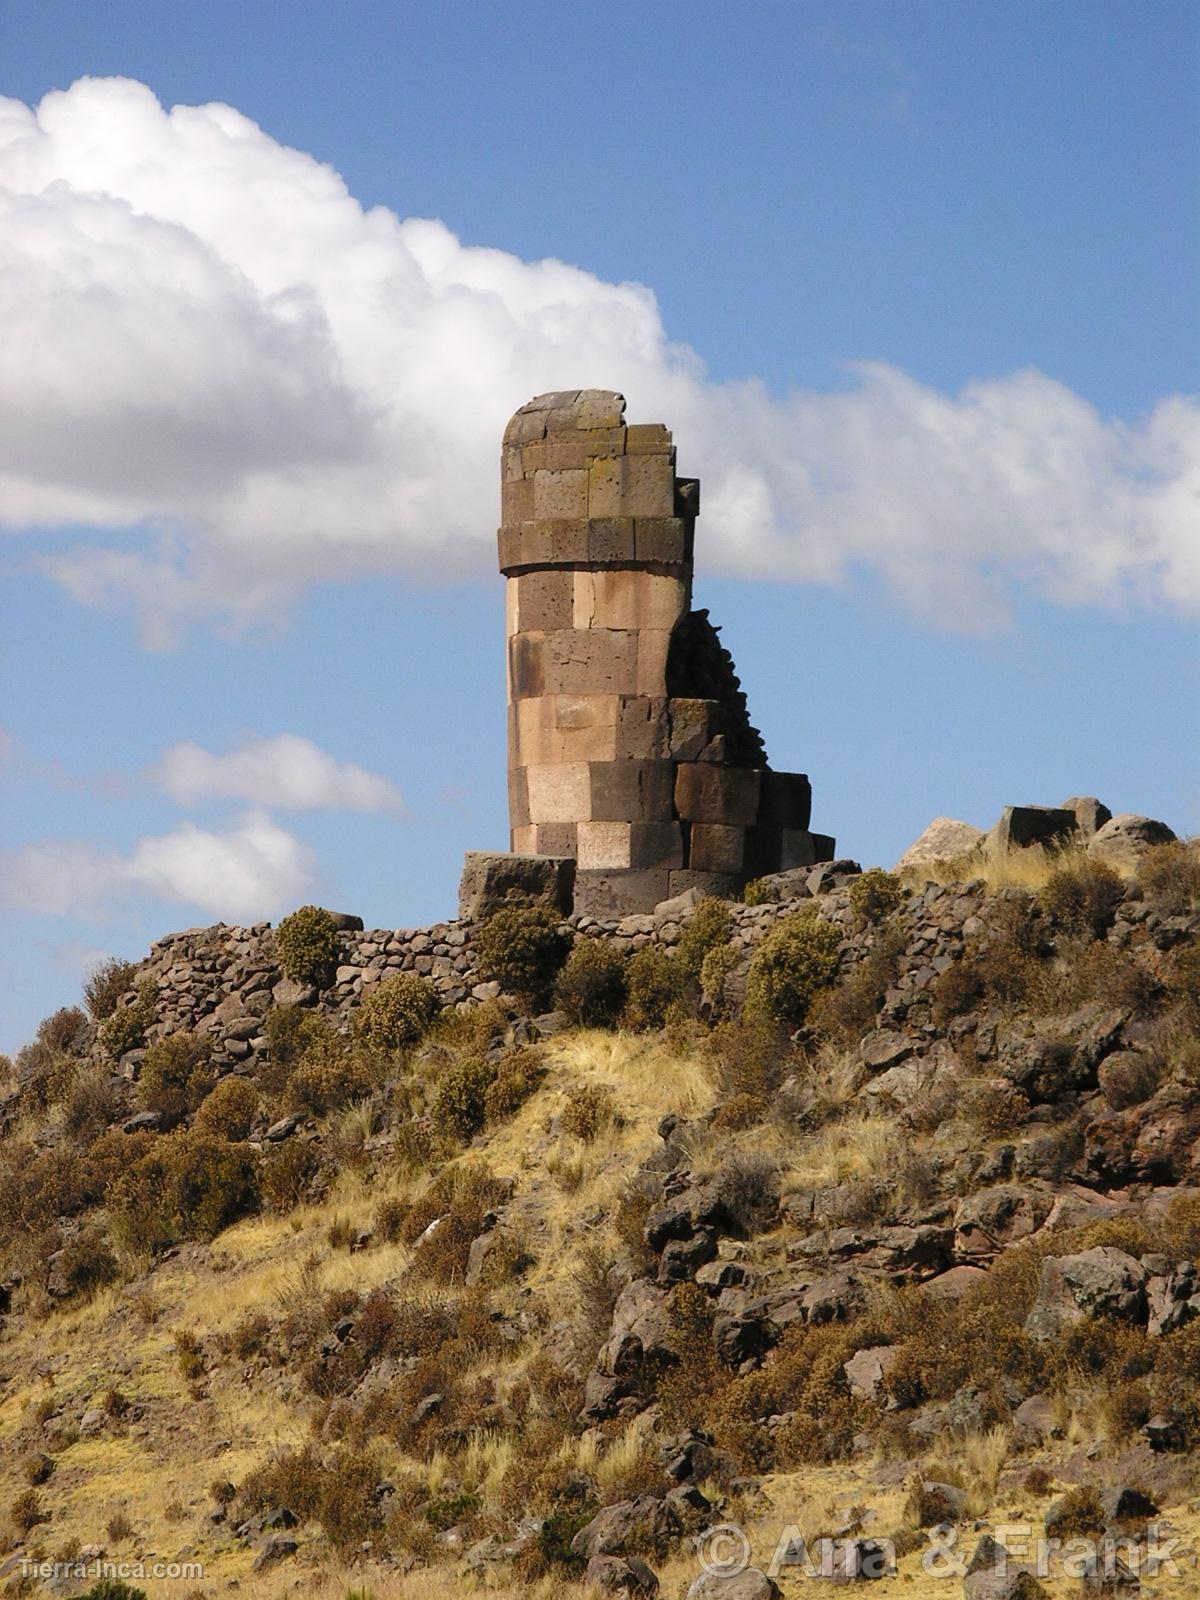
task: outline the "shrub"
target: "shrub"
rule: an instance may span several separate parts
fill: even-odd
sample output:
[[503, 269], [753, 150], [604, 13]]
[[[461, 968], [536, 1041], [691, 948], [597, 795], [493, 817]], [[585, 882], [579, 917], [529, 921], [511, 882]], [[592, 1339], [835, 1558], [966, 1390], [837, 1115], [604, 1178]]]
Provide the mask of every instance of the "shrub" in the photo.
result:
[[163, 1137], [114, 1184], [111, 1201], [117, 1234], [128, 1247], [144, 1253], [183, 1237], [210, 1238], [259, 1206], [259, 1185], [255, 1155], [251, 1148], [180, 1131]]
[[852, 967], [835, 985], [818, 996], [810, 1011], [810, 1023], [824, 1036], [844, 1049], [853, 1049], [865, 1034], [875, 1026], [877, 1016], [898, 976], [907, 938], [903, 923], [897, 920], [881, 928], [869, 953]]
[[536, 1091], [546, 1073], [534, 1052], [528, 1050], [519, 1050], [501, 1060], [494, 1078], [485, 1091], [484, 1104], [486, 1122], [490, 1124], [504, 1121], [513, 1116]]
[[1101, 1534], [1104, 1530], [1106, 1520], [1097, 1490], [1090, 1486], [1079, 1486], [1069, 1490], [1047, 1515], [1047, 1522], [1052, 1520], [1052, 1530], [1057, 1537], [1064, 1538]]
[[82, 1074], [75, 1082], [63, 1102], [63, 1121], [65, 1130], [71, 1137], [86, 1143], [97, 1139], [118, 1116], [120, 1104], [118, 1090], [113, 1078], [105, 1071], [98, 1070]]
[[274, 1007], [267, 1015], [264, 1026], [269, 1058], [266, 1068], [260, 1072], [259, 1079], [265, 1091], [274, 1095], [282, 1092], [290, 1075], [313, 1043], [326, 1041], [333, 1032], [325, 1016], [321, 1012], [296, 1005]]
[[353, 1034], [377, 1049], [394, 1050], [419, 1042], [430, 1028], [440, 1009], [440, 1001], [432, 982], [416, 973], [396, 973], [382, 980], [363, 1001], [354, 1017]]
[[1148, 901], [1165, 916], [1185, 915], [1200, 909], [1200, 841], [1171, 842], [1151, 847], [1142, 854], [1136, 869], [1136, 880]]
[[486, 1094], [495, 1077], [495, 1068], [480, 1058], [468, 1056], [454, 1063], [446, 1072], [438, 1085], [433, 1112], [435, 1128], [453, 1138], [465, 1141], [470, 1139], [483, 1127], [486, 1117]]
[[[78, 1600], [147, 1600], [145, 1591], [116, 1579], [102, 1578], [80, 1596]], [[116, 1544], [131, 1536], [134, 1530], [131, 1522], [123, 1513], [119, 1513], [109, 1523], [110, 1536]], [[115, 1535], [110, 1530], [115, 1527], [119, 1530]]]
[[815, 995], [832, 981], [837, 971], [839, 937], [837, 929], [807, 910], [787, 919], [763, 940], [752, 958], [747, 979], [746, 1012], [751, 1018], [775, 1022], [794, 1029], [803, 1025]]
[[304, 1139], [293, 1138], [269, 1150], [263, 1165], [261, 1175], [262, 1196], [266, 1204], [275, 1212], [285, 1212], [292, 1209], [305, 1199], [320, 1167], [320, 1157], [318, 1147]]
[[770, 1095], [777, 1086], [791, 1051], [790, 1041], [777, 1023], [752, 1017], [718, 1023], [704, 1042], [704, 1054], [712, 1060], [722, 1091], [730, 1095], [748, 1094], [763, 1097]]
[[359, 1046], [353, 1046], [343, 1037], [326, 1028], [314, 1034], [285, 1086], [285, 1101], [289, 1109], [308, 1112], [317, 1116], [339, 1109], [368, 1095], [379, 1079], [382, 1063]]
[[772, 902], [774, 898], [764, 878], [755, 878], [746, 883], [743, 892], [743, 903], [749, 906], [756, 906]]
[[35, 1038], [55, 1053], [71, 1050], [87, 1025], [87, 1018], [79, 1007], [66, 1007], [58, 1010], [39, 1024]]
[[139, 1100], [145, 1109], [158, 1113], [170, 1121], [177, 1121], [196, 1109], [213, 1086], [209, 1041], [194, 1033], [179, 1032], [155, 1041], [147, 1048], [138, 1079]]
[[570, 1092], [561, 1119], [565, 1131], [584, 1142], [592, 1142], [614, 1119], [614, 1110], [610, 1091], [602, 1085], [578, 1085]]
[[727, 979], [741, 962], [743, 952], [731, 942], [711, 947], [706, 953], [700, 971], [700, 985], [702, 1000], [715, 1015], [723, 1014], [726, 1008], [725, 996]]
[[253, 1085], [241, 1077], [230, 1075], [221, 1080], [203, 1100], [196, 1113], [193, 1126], [198, 1134], [233, 1142], [240, 1142], [247, 1139], [259, 1107], [259, 1095]]
[[1194, 940], [1174, 950], [1167, 978], [1168, 994], [1180, 1007], [1185, 1025], [1200, 1032], [1200, 941]]
[[1094, 938], [1102, 937], [1110, 926], [1126, 889], [1121, 876], [1107, 863], [1085, 855], [1065, 862], [1052, 872], [1038, 898], [1042, 911], [1055, 926], [1065, 931]]
[[769, 1103], [763, 1096], [753, 1093], [739, 1092], [734, 1094], [718, 1108], [711, 1118], [710, 1126], [715, 1132], [738, 1131], [761, 1124], [769, 1113]]
[[479, 968], [483, 977], [500, 983], [502, 989], [534, 1008], [545, 1004], [568, 954], [568, 939], [560, 930], [558, 913], [544, 905], [503, 905], [484, 922], [478, 937]]
[[[445, 1169], [409, 1211], [402, 1231], [406, 1242], [417, 1245], [412, 1258], [412, 1270], [436, 1282], [448, 1283], [460, 1280], [465, 1269], [471, 1244], [483, 1229], [488, 1215], [507, 1198], [509, 1188], [481, 1164], [467, 1164]], [[437, 1219], [439, 1225], [427, 1238], [423, 1237], [430, 1224]]]
[[699, 982], [705, 957], [713, 949], [729, 942], [734, 926], [730, 907], [717, 896], [706, 896], [699, 900], [682, 931], [677, 948], [677, 958], [686, 973], [695, 981]]
[[575, 1023], [581, 1026], [613, 1028], [619, 1019], [627, 998], [626, 962], [622, 954], [606, 941], [592, 938], [581, 938], [576, 941], [558, 978], [555, 993], [555, 1004]]
[[113, 1014], [121, 997], [134, 987], [137, 968], [133, 963], [113, 957], [106, 960], [94, 969], [84, 986], [84, 1000], [93, 1021], [102, 1022]]
[[902, 883], [896, 875], [878, 868], [870, 868], [851, 881], [848, 892], [849, 903], [856, 915], [869, 922], [880, 922], [893, 913], [904, 901], [904, 892]]
[[95, 1230], [88, 1230], [71, 1240], [63, 1247], [56, 1264], [57, 1275], [69, 1295], [91, 1296], [100, 1288], [114, 1281], [118, 1275], [118, 1264], [103, 1235]]
[[137, 997], [133, 1003], [112, 1012], [100, 1025], [98, 1032], [99, 1043], [109, 1059], [116, 1061], [129, 1051], [140, 1048], [144, 1045], [147, 1030], [154, 1020], [156, 1008], [154, 984], [148, 981], [138, 986]]
[[175, 1331], [173, 1338], [177, 1365], [181, 1375], [188, 1381], [196, 1381], [206, 1373], [206, 1364], [203, 1345], [198, 1336], [188, 1329]]
[[624, 1019], [629, 1028], [639, 1031], [655, 1031], [664, 1027], [672, 1010], [687, 1006], [692, 994], [687, 974], [678, 959], [660, 946], [649, 944], [630, 958], [627, 971], [628, 996]]
[[31, 1488], [19, 1493], [10, 1506], [10, 1517], [14, 1527], [21, 1534], [27, 1534], [35, 1527], [49, 1520], [42, 1501], [36, 1490]]
[[281, 966], [286, 976], [299, 983], [322, 984], [327, 979], [338, 954], [338, 925], [333, 915], [324, 909], [307, 904], [281, 920], [276, 931], [276, 942]]

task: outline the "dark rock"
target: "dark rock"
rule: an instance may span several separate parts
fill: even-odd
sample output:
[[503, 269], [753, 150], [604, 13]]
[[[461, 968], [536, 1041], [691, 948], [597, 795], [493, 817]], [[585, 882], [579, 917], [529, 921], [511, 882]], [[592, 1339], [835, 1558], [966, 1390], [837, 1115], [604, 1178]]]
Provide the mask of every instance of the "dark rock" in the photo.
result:
[[120, 1127], [121, 1133], [130, 1134], [144, 1131], [149, 1132], [159, 1131], [163, 1125], [163, 1118], [161, 1113], [150, 1111], [144, 1111], [130, 1117], [121, 1123]]
[[688, 1587], [686, 1600], [782, 1600], [782, 1592], [777, 1584], [760, 1570], [752, 1568], [734, 1576], [723, 1576], [707, 1573], [701, 1575]]
[[699, 1228], [690, 1238], [673, 1240], [664, 1247], [659, 1264], [658, 1281], [665, 1285], [689, 1281], [698, 1268], [714, 1260], [717, 1255], [717, 1240], [715, 1231], [709, 1228]]
[[1106, 1526], [1130, 1523], [1141, 1524], [1158, 1513], [1158, 1507], [1154, 1500], [1141, 1488], [1127, 1484], [1116, 1484], [1101, 1491], [1100, 1502]]
[[633, 1500], [618, 1502], [604, 1507], [574, 1537], [571, 1544], [572, 1554], [588, 1560], [597, 1555], [621, 1555], [629, 1544], [635, 1543], [645, 1548], [663, 1548], [680, 1530], [678, 1519], [664, 1500], [648, 1495], [642, 1495]]
[[1062, 802], [1062, 809], [1070, 811], [1075, 815], [1077, 835], [1085, 839], [1090, 838], [1102, 827], [1112, 819], [1112, 812], [1094, 796], [1073, 796]]
[[1044, 806], [1008, 806], [988, 834], [985, 843], [987, 849], [1000, 854], [1036, 845], [1053, 846], [1073, 836], [1077, 826], [1075, 812], [1069, 809]]
[[637, 1555], [626, 1558], [610, 1555], [598, 1555], [591, 1558], [586, 1569], [586, 1581], [604, 1593], [635, 1596], [652, 1596], [659, 1592], [659, 1581], [651, 1569]]
[[1145, 1319], [1147, 1272], [1138, 1260], [1113, 1247], [1099, 1246], [1070, 1257], [1048, 1257], [1042, 1265], [1038, 1296], [1024, 1326], [1033, 1338], [1041, 1340], [1055, 1337], [1062, 1329], [1089, 1316], [1109, 1316], [1136, 1322]]
[[273, 1143], [285, 1140], [295, 1133], [305, 1120], [305, 1114], [301, 1112], [293, 1112], [278, 1120], [269, 1126], [264, 1136], [265, 1140]]
[[749, 1311], [740, 1313], [719, 1313], [714, 1320], [712, 1338], [718, 1359], [726, 1366], [738, 1368], [748, 1361], [758, 1361], [780, 1339], [780, 1329], [769, 1317]]
[[260, 1546], [252, 1564], [252, 1571], [260, 1572], [281, 1561], [294, 1555], [298, 1548], [298, 1541], [289, 1535], [277, 1534], [271, 1537]]
[[526, 855], [511, 853], [467, 852], [459, 888], [459, 918], [465, 922], [481, 922], [511, 898], [541, 902], [555, 908], [565, 916], [571, 914], [576, 866], [574, 858]]

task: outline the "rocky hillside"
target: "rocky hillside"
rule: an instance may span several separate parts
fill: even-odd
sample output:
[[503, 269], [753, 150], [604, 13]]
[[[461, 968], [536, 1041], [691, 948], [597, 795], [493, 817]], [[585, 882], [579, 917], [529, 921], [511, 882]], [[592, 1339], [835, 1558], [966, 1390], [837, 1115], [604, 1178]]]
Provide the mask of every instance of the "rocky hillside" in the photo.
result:
[[[57, 1012], [16, 1060], [0, 1113], [0, 1583], [82, 1593], [90, 1574], [29, 1575], [35, 1559], [195, 1562], [183, 1593], [279, 1592], [301, 1579], [318, 1594], [451, 1595], [478, 1581], [505, 1592], [600, 1590], [750, 1600], [777, 1592], [765, 1570], [784, 1527], [804, 1536], [809, 1562], [777, 1571], [783, 1595], [822, 1592], [820, 1573], [899, 1569], [913, 1595], [1078, 1593], [1079, 1577], [931, 1571], [930, 1549], [972, 1551], [1005, 1521], [1062, 1537], [1130, 1536], [1127, 1565], [1145, 1557], [1148, 1524], [1192, 1555], [1200, 1420], [1200, 851], [1136, 837], [1119, 854], [1032, 846], [881, 873], [842, 862], [752, 885], [748, 905], [684, 902], [611, 927], [563, 920], [549, 907], [503, 904], [484, 923], [371, 933], [309, 908], [277, 928], [198, 930], [162, 942], [138, 968], [112, 967], [89, 984], [89, 1009]], [[749, 1540], [737, 1578], [703, 1573], [695, 1541], [718, 1524], [736, 1524]], [[1184, 1579], [1142, 1573], [1143, 1593], [1188, 1593]], [[180, 1579], [147, 1574], [136, 1586], [178, 1595]]]

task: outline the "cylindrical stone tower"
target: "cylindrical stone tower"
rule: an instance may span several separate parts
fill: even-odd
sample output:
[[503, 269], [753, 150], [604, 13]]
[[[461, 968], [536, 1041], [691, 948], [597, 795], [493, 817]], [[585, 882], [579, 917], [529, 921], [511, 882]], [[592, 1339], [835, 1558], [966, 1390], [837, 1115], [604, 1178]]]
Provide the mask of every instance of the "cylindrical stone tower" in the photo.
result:
[[576, 907], [602, 916], [641, 911], [691, 885], [714, 893], [737, 893], [747, 876], [816, 858], [827, 844], [808, 835], [808, 782], [800, 776], [768, 773], [759, 735], [750, 726], [736, 677], [705, 613], [690, 611], [694, 525], [699, 506], [699, 481], [676, 478], [672, 436], [661, 424], [625, 425], [623, 396], [605, 390], [580, 390], [540, 395], [515, 414], [504, 435], [499, 559], [507, 584], [509, 790], [512, 850], [520, 854], [576, 858]]

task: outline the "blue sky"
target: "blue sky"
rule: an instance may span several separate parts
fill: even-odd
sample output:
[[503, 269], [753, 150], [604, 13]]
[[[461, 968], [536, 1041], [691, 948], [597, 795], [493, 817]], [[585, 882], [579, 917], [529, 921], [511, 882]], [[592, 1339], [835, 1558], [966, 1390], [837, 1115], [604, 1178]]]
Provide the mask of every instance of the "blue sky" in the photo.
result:
[[624, 389], [632, 417], [674, 426], [682, 469], [704, 476], [696, 597], [722, 623], [774, 762], [813, 776], [815, 823], [861, 860], [890, 862], [938, 812], [988, 825], [1004, 803], [1086, 793], [1198, 829], [1196, 666], [1200, 226], [1194, 197], [1200, 99], [1200, 14], [1192, 4], [660, 4], [639, 13], [556, 5], [207, 4], [201, 7], [8, 1], [0, 16], [0, 94], [16, 102], [0, 125], [4, 354], [0, 355], [0, 516], [5, 532], [1, 723], [6, 832], [2, 1049], [76, 994], [86, 962], [107, 951], [134, 956], [174, 927], [281, 912], [312, 895], [380, 925], [414, 925], [451, 912], [462, 851], [505, 842], [501, 583], [493, 568], [495, 450], [505, 416], [539, 389], [593, 384]]

